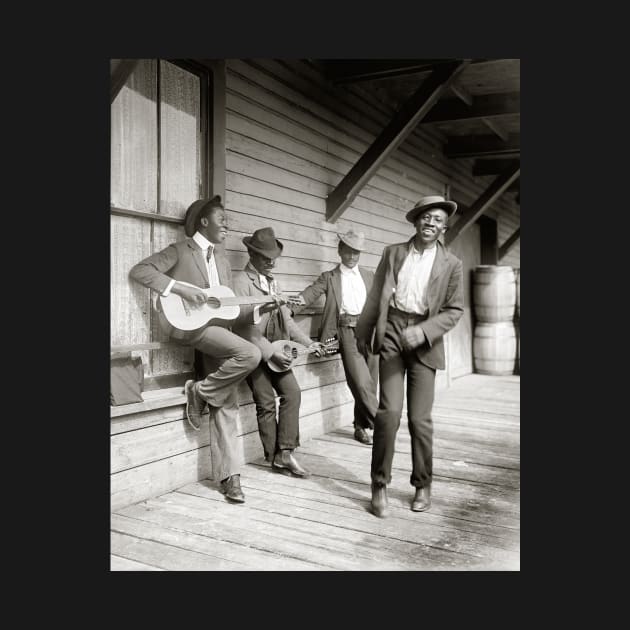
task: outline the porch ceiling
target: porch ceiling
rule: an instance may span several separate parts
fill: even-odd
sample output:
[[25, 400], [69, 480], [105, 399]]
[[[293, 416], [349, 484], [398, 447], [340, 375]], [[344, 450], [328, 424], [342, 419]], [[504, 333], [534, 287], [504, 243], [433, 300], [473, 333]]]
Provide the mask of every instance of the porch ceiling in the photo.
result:
[[[443, 139], [443, 150], [448, 159], [476, 158], [471, 171], [473, 175], [501, 173], [503, 161], [508, 169], [515, 159], [520, 160], [520, 59], [472, 59], [446, 92], [441, 96], [419, 123], [438, 131]], [[435, 69], [457, 59], [386, 59], [376, 60], [358, 59], [319, 59], [314, 61], [334, 87], [355, 83], [397, 112]], [[520, 202], [518, 179], [508, 192], [516, 194], [516, 201]]]

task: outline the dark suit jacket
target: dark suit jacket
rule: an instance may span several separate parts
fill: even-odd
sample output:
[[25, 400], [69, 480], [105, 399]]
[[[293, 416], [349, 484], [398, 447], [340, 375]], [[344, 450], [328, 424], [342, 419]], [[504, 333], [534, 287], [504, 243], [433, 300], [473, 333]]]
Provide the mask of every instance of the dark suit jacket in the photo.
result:
[[[337, 335], [339, 315], [342, 301], [341, 272], [339, 264], [331, 270], [322, 273], [317, 280], [301, 292], [306, 304], [311, 304], [324, 293], [326, 294], [319, 337], [320, 341], [329, 339]], [[366, 287], [366, 294], [370, 293], [374, 278], [374, 273], [359, 266], [359, 271]]]
[[[417, 325], [423, 329], [426, 340], [416, 351], [419, 360], [424, 364], [435, 369], [445, 369], [445, 362], [443, 336], [448, 330], [452, 329], [463, 314], [464, 301], [463, 294], [463, 266], [461, 261], [451, 253], [438, 241], [436, 255], [429, 279], [428, 294], [428, 318]], [[406, 242], [390, 245], [385, 248], [375, 274], [374, 282], [359, 320], [356, 333], [358, 337], [369, 340], [375, 327], [375, 333], [373, 348], [374, 353], [378, 353], [382, 344], [386, 327], [389, 302], [397, 283], [398, 274], [407, 255], [409, 246], [415, 236]]]
[[[270, 316], [270, 312], [263, 313], [258, 324], [251, 323], [254, 306], [241, 306], [242, 316], [234, 325], [233, 332], [258, 346], [261, 351], [263, 361], [267, 361], [273, 353], [271, 344], [264, 335]], [[267, 295], [260, 285], [259, 274], [248, 265], [245, 270], [237, 273], [234, 278], [234, 290], [236, 295], [247, 296], [258, 296]], [[284, 304], [280, 309], [284, 325], [290, 339], [308, 347], [312, 342], [311, 338], [304, 334], [292, 318], [292, 311]]]
[[[189, 283], [202, 288], [210, 287], [206, 261], [202, 250], [191, 237], [173, 244], [137, 263], [130, 271], [131, 278], [161, 294], [166, 288], [172, 279]], [[233, 289], [233, 283], [231, 270], [229, 262], [223, 253], [215, 247], [214, 253], [220, 284]], [[160, 326], [167, 334], [175, 339], [184, 339], [193, 333], [180, 331], [171, 326], [161, 312], [157, 299], [155, 305], [158, 315]]]

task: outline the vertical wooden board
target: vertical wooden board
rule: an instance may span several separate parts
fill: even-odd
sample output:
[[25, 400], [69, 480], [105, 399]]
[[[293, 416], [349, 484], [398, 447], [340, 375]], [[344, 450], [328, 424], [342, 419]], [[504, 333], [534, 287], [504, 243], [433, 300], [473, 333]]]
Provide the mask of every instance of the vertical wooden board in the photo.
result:
[[[174, 374], [191, 371], [194, 363], [194, 352], [191, 348], [179, 347], [151, 350], [152, 375]], [[153, 228], [153, 238], [152, 249], [154, 253], [166, 248], [169, 244], [184, 238], [183, 227], [175, 224], [155, 221]], [[153, 341], [169, 341], [168, 337], [160, 328], [155, 310], [153, 310], [151, 332]]]
[[480, 230], [479, 225], [475, 224], [449, 247], [451, 252], [463, 262], [464, 289], [464, 314], [454, 328], [447, 333], [448, 338], [449, 354], [447, 361], [451, 379], [473, 372], [472, 351], [473, 326], [472, 303], [472, 271], [480, 262]]
[[200, 104], [200, 79], [196, 75], [165, 61], [160, 61], [160, 94], [161, 98], [160, 107], [161, 132], [160, 141], [160, 213], [171, 216], [183, 217], [188, 206], [201, 195], [201, 148], [202, 144]]
[[[111, 219], [111, 264], [110, 268], [111, 284], [111, 345], [141, 343], [148, 343], [150, 339], [150, 290], [131, 280], [128, 274], [132, 266], [150, 254], [150, 221], [143, 219], [113, 215]], [[140, 355], [143, 361], [146, 375], [150, 373], [148, 351], [143, 351]]]
[[111, 106], [111, 181], [110, 202], [113, 207], [155, 212], [157, 207], [157, 68], [155, 60], [140, 60]]

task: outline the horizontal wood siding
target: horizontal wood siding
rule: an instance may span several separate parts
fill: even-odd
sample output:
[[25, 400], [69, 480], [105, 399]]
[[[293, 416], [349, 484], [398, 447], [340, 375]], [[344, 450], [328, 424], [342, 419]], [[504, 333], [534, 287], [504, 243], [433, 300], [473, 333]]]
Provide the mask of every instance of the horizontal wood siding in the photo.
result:
[[[194, 432], [185, 420], [184, 397], [179, 388], [171, 393], [170, 402], [162, 402], [163, 406], [152, 410], [149, 402], [146, 410], [111, 418], [111, 506], [112, 510], [174, 489], [192, 481], [209, 477], [211, 473], [211, 458], [209, 445], [208, 416], [204, 415], [201, 431]], [[318, 359], [312, 357], [300, 359], [294, 370], [302, 391], [302, 402], [300, 410], [300, 436], [303, 441], [347, 423], [352, 416], [353, 400], [344, 378], [342, 365], [338, 354]], [[250, 390], [243, 382], [238, 391], [240, 404], [237, 429], [241, 463], [249, 462], [264, 455], [258, 433], [255, 409]]]
[[[334, 225], [325, 221], [325, 201], [327, 196], [356, 162], [391, 118], [394, 110], [357, 84], [332, 87], [309, 61], [255, 59], [227, 61], [226, 195], [233, 233], [227, 244], [228, 255], [236, 266], [246, 263], [246, 251], [241, 241], [242, 235], [269, 224], [286, 246], [277, 264], [277, 275], [287, 291], [299, 291], [315, 279], [318, 274], [337, 263], [337, 233], [353, 227], [366, 233], [367, 245], [359, 263], [374, 271], [385, 245], [406, 240], [413, 234], [413, 230], [404, 215], [422, 195], [444, 194], [448, 187], [454, 200], [471, 205], [489, 186], [494, 177], [472, 177], [473, 159], [448, 160], [443, 153], [444, 135], [433, 125], [420, 125], [378, 170], [338, 221]], [[472, 329], [469, 302], [465, 317], [448, 336], [455, 337], [446, 349], [457, 354], [446, 363], [453, 368], [453, 377], [472, 372]], [[485, 213], [497, 220], [499, 244], [503, 243], [519, 225], [520, 211], [511, 192], [495, 202]], [[452, 250], [463, 258], [465, 277], [479, 261], [479, 234], [476, 228], [464, 233]], [[500, 263], [520, 267], [520, 247], [518, 241]], [[445, 384], [444, 374], [438, 374], [438, 384]]]

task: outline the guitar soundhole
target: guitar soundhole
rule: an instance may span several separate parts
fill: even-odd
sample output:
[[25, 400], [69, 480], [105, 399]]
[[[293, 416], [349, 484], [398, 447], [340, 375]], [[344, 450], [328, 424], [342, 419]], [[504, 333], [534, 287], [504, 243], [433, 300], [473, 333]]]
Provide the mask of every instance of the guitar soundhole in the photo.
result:
[[293, 348], [291, 352], [291, 355], [292, 359], [296, 359], [298, 355], [298, 352], [296, 348]]

